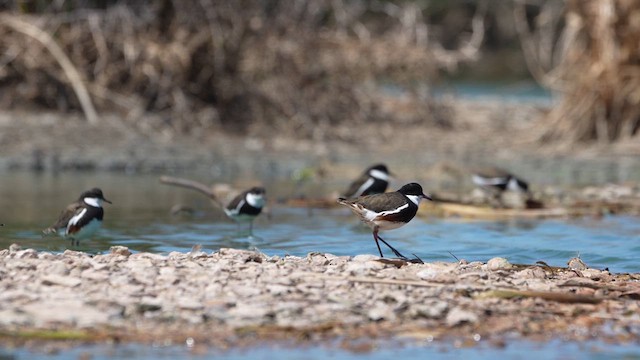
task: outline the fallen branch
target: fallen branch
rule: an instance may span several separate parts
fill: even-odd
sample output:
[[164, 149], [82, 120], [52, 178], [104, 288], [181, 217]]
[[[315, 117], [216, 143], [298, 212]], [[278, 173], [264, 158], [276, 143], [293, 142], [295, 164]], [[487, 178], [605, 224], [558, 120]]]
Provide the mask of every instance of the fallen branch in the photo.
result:
[[478, 294], [474, 297], [479, 299], [486, 298], [501, 298], [505, 299], [520, 298], [530, 298], [534, 297], [546, 300], [564, 303], [584, 303], [595, 304], [600, 303], [603, 299], [598, 297], [568, 293], [544, 291], [514, 290], [515, 289], [495, 289], [493, 290], [485, 291]]
[[191, 180], [182, 178], [178, 178], [166, 176], [160, 177], [160, 182], [164, 184], [177, 186], [197, 191], [207, 196], [213, 202], [222, 208], [224, 207], [221, 202], [209, 186], [196, 181]]

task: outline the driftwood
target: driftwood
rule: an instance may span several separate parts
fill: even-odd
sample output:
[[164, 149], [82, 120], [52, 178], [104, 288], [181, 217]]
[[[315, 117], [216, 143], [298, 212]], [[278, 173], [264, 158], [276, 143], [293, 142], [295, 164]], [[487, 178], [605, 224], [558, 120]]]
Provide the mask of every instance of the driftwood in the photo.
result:
[[207, 196], [213, 203], [221, 208], [225, 208], [223, 204], [213, 191], [211, 187], [196, 181], [182, 178], [171, 177], [167, 176], [160, 177], [160, 182], [163, 184], [176, 186], [185, 188], [197, 191]]
[[586, 214], [584, 210], [575, 210], [564, 208], [532, 209], [504, 209], [457, 203], [443, 203], [437, 202], [435, 203], [429, 203], [420, 207], [420, 213], [448, 217], [455, 217], [472, 218], [494, 220], [516, 218], [530, 219], [557, 218], [582, 215]]

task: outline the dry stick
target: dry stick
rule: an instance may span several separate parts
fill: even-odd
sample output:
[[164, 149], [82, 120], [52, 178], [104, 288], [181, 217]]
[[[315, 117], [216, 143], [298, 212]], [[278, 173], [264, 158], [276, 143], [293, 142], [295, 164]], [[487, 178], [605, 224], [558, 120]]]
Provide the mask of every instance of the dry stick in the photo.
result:
[[[494, 298], [492, 297], [502, 298], [537, 297], [545, 300], [566, 303], [588, 303], [595, 304], [604, 300], [603, 298], [591, 296], [560, 292], [542, 291], [521, 290], [505, 288], [496, 288], [481, 292], [475, 297], [480, 299], [485, 298]], [[319, 277], [325, 280], [340, 280], [352, 282], [368, 283], [390, 285], [400, 285], [422, 287], [445, 287], [447, 284], [439, 283], [432, 283], [423, 281], [388, 279], [383, 279], [363, 277], [349, 277], [321, 276]]]
[[178, 178], [166, 176], [160, 177], [160, 182], [164, 184], [177, 186], [197, 191], [206, 195], [213, 202], [222, 208], [224, 208], [223, 204], [220, 201], [209, 186], [196, 181], [191, 180], [182, 178]]
[[403, 285], [421, 287], [442, 287], [446, 285], [442, 283], [432, 283], [424, 281], [407, 280], [391, 279], [384, 279], [364, 277], [345, 277], [326, 275], [322, 275], [318, 276], [314, 273], [313, 278], [320, 278], [324, 280], [336, 280], [353, 282], [368, 283], [378, 284], [393, 285]]
[[80, 74], [71, 61], [58, 44], [54, 40], [51, 36], [36, 26], [9, 15], [0, 15], [0, 23], [5, 25], [16, 31], [31, 37], [41, 43], [52, 55], [59, 64], [70, 82], [74, 91], [77, 96], [88, 122], [93, 125], [99, 123], [99, 118], [91, 100], [89, 93], [84, 83]]

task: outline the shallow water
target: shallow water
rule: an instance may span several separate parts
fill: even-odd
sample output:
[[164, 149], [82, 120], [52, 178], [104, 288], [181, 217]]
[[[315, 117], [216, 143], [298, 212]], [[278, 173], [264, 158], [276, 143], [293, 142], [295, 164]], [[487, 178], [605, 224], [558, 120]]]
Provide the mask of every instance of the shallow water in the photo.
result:
[[401, 346], [380, 342], [369, 351], [355, 352], [341, 349], [339, 346], [330, 344], [298, 347], [293, 348], [279, 345], [267, 345], [244, 349], [222, 350], [190, 348], [186, 346], [156, 346], [131, 344], [125, 345], [87, 345], [48, 354], [37, 350], [20, 349], [11, 351], [0, 349], [0, 359], [69, 359], [90, 358], [94, 360], [119, 358], [138, 359], [214, 358], [232, 360], [257, 360], [266, 359], [293, 360], [338, 359], [345, 360], [398, 358], [405, 360], [430, 359], [472, 359], [476, 360], [509, 359], [542, 359], [583, 360], [636, 359], [640, 358], [640, 346], [633, 344], [612, 345], [596, 341], [585, 343], [554, 341], [542, 343], [514, 340], [502, 347], [498, 347], [487, 344], [481, 340], [476, 346], [464, 347], [456, 343], [434, 341], [430, 343], [418, 343]]
[[[56, 176], [35, 176], [27, 174], [6, 175], [0, 194], [4, 205], [0, 211], [0, 222], [6, 223], [0, 230], [0, 248], [6, 248], [14, 242], [25, 248], [61, 252], [68, 248], [95, 253], [105, 252], [113, 245], [124, 245], [135, 251], [166, 253], [173, 251], [187, 252], [195, 245], [201, 245], [204, 251], [217, 251], [220, 247], [255, 248], [269, 255], [289, 255], [304, 256], [311, 252], [323, 252], [341, 255], [376, 254], [377, 249], [369, 229], [362, 225], [346, 208], [318, 209], [293, 208], [275, 204], [255, 222], [253, 236], [248, 236], [248, 226], [239, 227], [230, 221], [203, 196], [192, 191], [159, 184], [156, 175], [129, 176], [114, 174], [63, 174]], [[426, 261], [455, 261], [452, 255], [471, 261], [485, 261], [496, 256], [504, 257], [513, 263], [531, 264], [541, 260], [552, 266], [565, 266], [568, 259], [578, 255], [591, 267], [608, 268], [613, 272], [640, 272], [640, 224], [634, 216], [610, 216], [602, 218], [582, 218], [562, 220], [472, 221], [459, 219], [417, 218], [402, 228], [380, 234], [392, 245], [407, 256], [415, 254]], [[61, 209], [83, 189], [100, 185], [113, 205], [105, 204], [105, 223], [97, 236], [76, 246], [61, 238], [41, 238], [40, 231], [54, 221]], [[268, 185], [272, 198], [286, 196], [290, 190], [285, 182]], [[179, 202], [195, 209], [194, 214], [170, 215], [169, 209]], [[392, 255], [383, 245], [383, 251], [387, 257]]]

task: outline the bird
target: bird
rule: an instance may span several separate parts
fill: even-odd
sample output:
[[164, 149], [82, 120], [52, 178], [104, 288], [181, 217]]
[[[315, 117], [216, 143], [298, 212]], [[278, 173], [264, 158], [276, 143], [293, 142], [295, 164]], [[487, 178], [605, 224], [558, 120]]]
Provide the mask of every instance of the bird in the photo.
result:
[[409, 260], [378, 235], [380, 230], [387, 230], [399, 228], [412, 220], [418, 211], [419, 204], [422, 199], [433, 200], [430, 196], [423, 193], [422, 187], [417, 183], [408, 183], [395, 192], [390, 192], [386, 193], [363, 196], [353, 199], [339, 198], [338, 203], [347, 207], [367, 225], [372, 229], [374, 238], [381, 257], [384, 257], [379, 244], [378, 240], [382, 241], [398, 257], [405, 260]]
[[361, 176], [352, 182], [347, 190], [343, 193], [343, 197], [348, 199], [374, 194], [384, 193], [388, 186], [391, 174], [386, 165], [382, 164], [376, 164], [366, 169], [361, 175]]
[[250, 229], [250, 233], [252, 233], [253, 220], [260, 214], [265, 204], [265, 195], [266, 191], [264, 187], [252, 187], [233, 198], [223, 209], [226, 215], [238, 223], [245, 222], [249, 222]]
[[529, 191], [529, 185], [527, 182], [503, 169], [495, 167], [487, 167], [483, 168], [474, 169], [472, 176], [472, 180], [474, 184], [488, 191], [499, 193], [510, 190], [519, 192], [528, 193]]
[[73, 244], [79, 245], [79, 240], [90, 237], [100, 228], [103, 219], [104, 213], [102, 206], [102, 202], [106, 202], [111, 204], [111, 202], [105, 198], [101, 189], [97, 188], [93, 188], [83, 192], [79, 197], [77, 201], [70, 204], [61, 213], [58, 220], [54, 224], [43, 231], [43, 235], [57, 234], [70, 239]]

